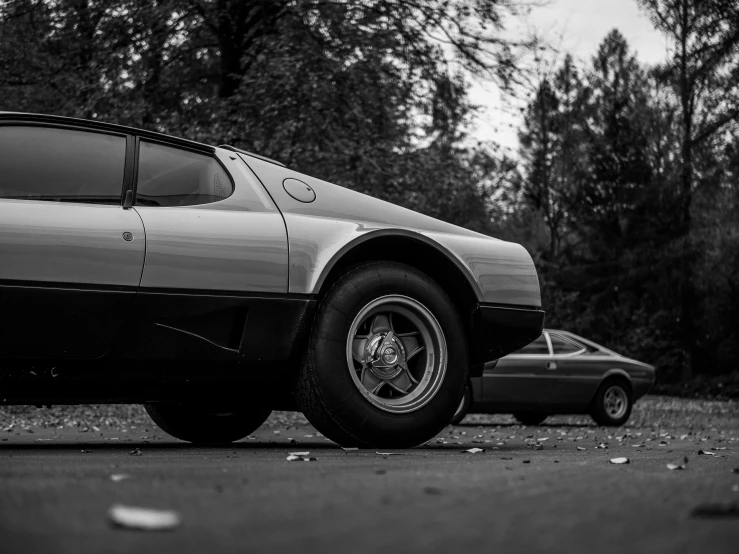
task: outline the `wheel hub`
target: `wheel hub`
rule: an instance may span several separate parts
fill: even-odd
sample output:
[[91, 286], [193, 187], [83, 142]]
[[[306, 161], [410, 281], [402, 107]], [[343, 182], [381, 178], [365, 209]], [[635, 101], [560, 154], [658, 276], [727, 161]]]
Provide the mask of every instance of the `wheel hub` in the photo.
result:
[[403, 369], [402, 364], [405, 358], [402, 344], [394, 335], [392, 331], [387, 333], [378, 333], [369, 339], [365, 353], [365, 361], [371, 372], [381, 379], [385, 380], [392, 379], [398, 375]]

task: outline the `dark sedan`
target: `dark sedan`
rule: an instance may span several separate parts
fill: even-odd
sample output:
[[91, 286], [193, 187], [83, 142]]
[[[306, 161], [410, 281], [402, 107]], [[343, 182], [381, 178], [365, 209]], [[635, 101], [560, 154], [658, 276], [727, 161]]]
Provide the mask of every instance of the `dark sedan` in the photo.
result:
[[517, 420], [526, 425], [539, 425], [551, 414], [589, 414], [601, 426], [621, 426], [628, 420], [634, 402], [646, 394], [654, 383], [654, 366], [628, 358], [570, 332], [546, 329], [540, 337], [525, 347], [486, 366], [482, 376], [471, 378], [462, 401], [452, 421], [453, 425], [459, 423], [467, 413], [512, 413]]

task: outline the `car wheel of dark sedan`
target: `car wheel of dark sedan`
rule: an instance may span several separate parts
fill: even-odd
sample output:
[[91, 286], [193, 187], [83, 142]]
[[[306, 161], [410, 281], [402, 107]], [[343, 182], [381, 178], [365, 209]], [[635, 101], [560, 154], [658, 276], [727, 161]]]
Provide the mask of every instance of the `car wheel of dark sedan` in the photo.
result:
[[245, 437], [260, 427], [270, 415], [271, 409], [256, 403], [248, 406], [235, 409], [227, 409], [209, 408], [196, 404], [163, 402], [144, 405], [147, 412], [155, 423], [163, 430], [176, 438], [193, 443], [230, 443]]
[[448, 295], [430, 278], [412, 267], [397, 263], [374, 262], [359, 266], [346, 273], [334, 284], [320, 304], [312, 330], [306, 361], [301, 369], [295, 388], [295, 399], [308, 420], [324, 435], [342, 445], [365, 447], [411, 447], [430, 439], [449, 423], [460, 402], [467, 379], [467, 351], [460, 318]]
[[472, 400], [472, 396], [471, 389], [470, 385], [466, 385], [463, 397], [459, 405], [457, 410], [452, 418], [451, 423], [452, 425], [456, 425], [460, 423], [468, 413], [471, 406]]
[[533, 412], [521, 412], [513, 414], [514, 418], [519, 422], [524, 425], [528, 426], [532, 426], [541, 424], [548, 416], [548, 414], [545, 414]]
[[631, 390], [628, 384], [622, 379], [610, 379], [601, 384], [601, 385], [596, 393], [591, 410], [591, 416], [598, 425], [607, 426], [621, 426], [629, 419], [633, 404]]

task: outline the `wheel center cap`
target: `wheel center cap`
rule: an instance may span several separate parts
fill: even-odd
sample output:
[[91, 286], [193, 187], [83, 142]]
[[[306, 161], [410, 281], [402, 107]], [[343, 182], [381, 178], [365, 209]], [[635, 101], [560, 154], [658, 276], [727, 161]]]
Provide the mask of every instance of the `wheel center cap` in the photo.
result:
[[398, 352], [394, 347], [390, 346], [385, 348], [382, 354], [382, 358], [385, 363], [389, 364], [393, 364], [397, 362], [398, 358]]

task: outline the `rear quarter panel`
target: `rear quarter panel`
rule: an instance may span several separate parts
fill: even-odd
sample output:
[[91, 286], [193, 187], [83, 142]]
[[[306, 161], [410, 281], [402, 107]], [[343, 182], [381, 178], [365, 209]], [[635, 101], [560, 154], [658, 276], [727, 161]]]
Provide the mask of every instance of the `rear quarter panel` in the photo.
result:
[[[335, 262], [347, 251], [361, 242], [385, 234], [404, 234], [433, 245], [455, 263], [465, 274], [479, 302], [484, 302], [535, 307], [540, 307], [541, 301], [537, 274], [530, 256], [522, 246], [492, 238], [421, 214], [250, 156], [240, 156], [268, 192], [282, 213], [287, 227], [290, 257], [289, 288], [290, 293], [310, 294], [318, 292], [326, 276]], [[308, 184], [316, 192], [316, 200], [310, 203], [299, 202], [286, 193], [282, 185], [285, 178], [298, 179]]]

